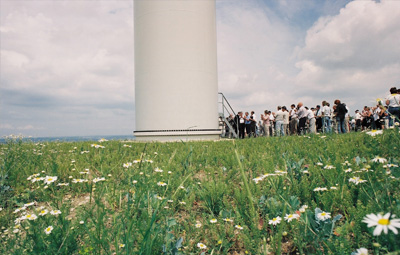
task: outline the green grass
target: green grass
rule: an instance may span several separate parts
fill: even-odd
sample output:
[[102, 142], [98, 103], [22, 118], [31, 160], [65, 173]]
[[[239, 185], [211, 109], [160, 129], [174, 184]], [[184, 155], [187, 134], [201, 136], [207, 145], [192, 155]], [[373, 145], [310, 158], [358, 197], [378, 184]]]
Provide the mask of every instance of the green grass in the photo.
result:
[[[112, 141], [98, 143], [105, 148], [92, 147], [92, 142], [35, 143], [12, 140], [0, 145], [0, 254], [297, 254], [350, 254], [361, 247], [367, 248], [371, 254], [400, 253], [400, 235], [389, 230], [388, 234], [373, 235], [374, 227], [368, 228], [363, 219], [368, 214], [400, 214], [400, 152], [400, 135], [398, 129], [386, 130], [382, 135], [370, 136], [365, 133], [355, 133], [339, 135], [292, 137], [277, 137], [199, 142], [151, 143]], [[38, 177], [55, 176], [57, 180], [46, 185], [43, 180], [33, 182], [26, 178], [39, 173]], [[322, 211], [330, 213], [331, 218], [321, 221], [317, 216]], [[348, 180], [354, 176], [367, 181], [356, 185]], [[286, 214], [295, 214], [300, 216], [289, 222], [284, 219]], [[378, 155], [389, 162], [382, 163], [370, 161]], [[272, 225], [268, 222], [278, 216], [282, 218], [280, 224]], [[36, 214], [37, 220], [21, 219], [28, 214]], [[51, 233], [45, 234], [45, 228], [53, 226]], [[60, 210], [62, 214], [52, 215], [51, 210]], [[303, 213], [299, 211], [302, 205], [309, 206]], [[206, 249], [197, 248], [199, 243], [205, 244]], [[106, 180], [94, 182], [95, 178], [102, 178]], [[44, 209], [49, 213], [39, 215]], [[322, 192], [313, 190], [322, 187]], [[67, 186], [58, 186], [62, 182]], [[324, 168], [331, 164], [331, 169]]]

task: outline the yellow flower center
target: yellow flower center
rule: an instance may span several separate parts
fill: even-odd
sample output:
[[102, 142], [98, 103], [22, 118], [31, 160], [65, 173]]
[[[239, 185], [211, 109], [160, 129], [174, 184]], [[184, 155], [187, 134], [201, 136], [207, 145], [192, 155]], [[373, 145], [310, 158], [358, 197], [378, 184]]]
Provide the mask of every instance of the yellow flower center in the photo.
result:
[[290, 214], [288, 217], [288, 218], [292, 218], [294, 216]]
[[273, 218], [273, 221], [277, 221], [277, 218]]
[[326, 216], [326, 213], [324, 212], [320, 214], [322, 215], [320, 216]]
[[378, 224], [383, 225], [389, 225], [390, 223], [391, 222], [387, 219], [380, 219], [378, 222]]

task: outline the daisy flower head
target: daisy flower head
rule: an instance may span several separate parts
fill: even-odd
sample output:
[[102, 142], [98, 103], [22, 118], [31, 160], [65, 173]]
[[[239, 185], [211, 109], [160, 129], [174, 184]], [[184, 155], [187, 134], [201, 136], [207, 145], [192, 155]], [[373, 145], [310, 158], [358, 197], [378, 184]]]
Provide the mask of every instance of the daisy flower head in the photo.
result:
[[281, 218], [282, 217], [278, 216], [276, 217], [271, 220], [269, 220], [269, 224], [272, 225], [276, 226], [278, 224], [281, 222]]
[[352, 182], [357, 185], [360, 183], [368, 182], [367, 181], [362, 179], [359, 177], [353, 177], [349, 179], [349, 182]]
[[199, 222], [195, 224], [196, 229], [197, 228], [201, 228], [202, 224]]
[[32, 220], [36, 220], [37, 218], [38, 217], [34, 214], [28, 214], [24, 216], [24, 219]]
[[329, 169], [327, 170], [332, 169], [336, 168], [332, 165], [327, 165], [323, 167], [325, 168], [323, 169]]
[[217, 223], [217, 219], [214, 218], [210, 220], [210, 223]]
[[386, 163], [387, 161], [387, 159], [377, 156], [371, 160], [372, 162], [379, 163]]
[[233, 222], [233, 220], [229, 218], [224, 218], [223, 220], [226, 222]]
[[323, 221], [327, 220], [327, 219], [331, 218], [331, 217], [330, 213], [323, 211], [317, 214], [317, 219]]
[[377, 214], [378, 215], [373, 214], [369, 214], [365, 216], [362, 222], [367, 223], [369, 228], [370, 227], [376, 226], [375, 230], [374, 230], [372, 235], [377, 236], [381, 235], [382, 231], [386, 234], [388, 233], [388, 229], [390, 229], [394, 234], [398, 234], [398, 232], [397, 228], [400, 228], [400, 219], [389, 219], [390, 217], [390, 213], [386, 213], [385, 215]]
[[161, 186], [165, 186], [168, 184], [166, 183], [161, 181], [156, 183], [158, 184], [156, 185]]
[[323, 163], [319, 162], [317, 162], [316, 165], [321, 166], [323, 166]]
[[50, 213], [52, 215], [56, 215], [61, 214], [61, 211], [59, 210], [51, 210]]
[[53, 228], [52, 226], [49, 226], [44, 230], [47, 235], [48, 235], [52, 232]]
[[204, 244], [200, 242], [201, 243], [197, 243], [197, 247], [201, 249], [207, 249], [207, 246]]
[[240, 225], [235, 225], [235, 228], [239, 230], [243, 230], [243, 227]]
[[299, 215], [297, 214], [285, 214], [287, 215], [283, 218], [288, 222], [289, 222], [293, 220], [294, 219], [300, 218], [299, 217]]
[[163, 170], [157, 167], [157, 168], [154, 169], [155, 173], [156, 172], [162, 173], [163, 171]]
[[368, 132], [365, 133], [371, 136], [374, 136], [383, 134], [383, 130], [372, 130]]
[[47, 214], [48, 214], [48, 210], [46, 209], [44, 209], [40, 211], [39, 216], [43, 216]]
[[105, 181], [105, 177], [100, 177], [102, 178], [97, 177], [93, 179], [93, 183], [96, 183], [101, 181]]
[[119, 248], [124, 248], [125, 246], [125, 244], [119, 244]]
[[357, 252], [353, 252], [352, 255], [368, 255], [368, 249], [364, 248], [360, 248], [355, 251]]
[[302, 205], [299, 210], [301, 213], [304, 213], [308, 207], [308, 205]]

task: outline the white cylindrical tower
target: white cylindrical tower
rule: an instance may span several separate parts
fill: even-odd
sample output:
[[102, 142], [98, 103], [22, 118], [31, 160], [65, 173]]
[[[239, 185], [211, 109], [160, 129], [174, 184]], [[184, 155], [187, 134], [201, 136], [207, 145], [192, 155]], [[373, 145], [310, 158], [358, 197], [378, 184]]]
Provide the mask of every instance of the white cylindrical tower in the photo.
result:
[[157, 140], [202, 139], [218, 139], [221, 132], [218, 128], [218, 112], [217, 101], [218, 87], [217, 82], [216, 21], [215, 0], [135, 0], [134, 11], [135, 57], [135, 83], [136, 127], [134, 134], [138, 140]]

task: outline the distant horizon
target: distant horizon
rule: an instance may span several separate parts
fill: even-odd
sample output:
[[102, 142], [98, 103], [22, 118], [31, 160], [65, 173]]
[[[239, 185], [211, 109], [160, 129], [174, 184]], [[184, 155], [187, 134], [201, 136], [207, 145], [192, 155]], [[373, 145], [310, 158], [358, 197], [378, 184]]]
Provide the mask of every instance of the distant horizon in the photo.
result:
[[[302, 102], [309, 107], [314, 107], [326, 99], [332, 106], [335, 99], [339, 99], [349, 107], [349, 112], [353, 114], [356, 109], [362, 110], [364, 105], [373, 106], [378, 98], [385, 98], [393, 86], [400, 87], [400, 43], [400, 1], [382, 0], [306, 0], [302, 1], [280, 0], [216, 0], [217, 61], [218, 90], [224, 94], [235, 111], [255, 111], [258, 116], [266, 110], [275, 110], [278, 105], [288, 106]], [[134, 43], [134, 0], [81, 1], [0, 0], [0, 136], [16, 133], [37, 137], [80, 136], [79, 134], [133, 134], [136, 128], [135, 102]], [[157, 123], [158, 116], [152, 116]]]

